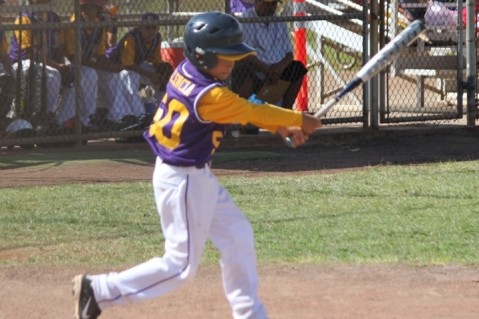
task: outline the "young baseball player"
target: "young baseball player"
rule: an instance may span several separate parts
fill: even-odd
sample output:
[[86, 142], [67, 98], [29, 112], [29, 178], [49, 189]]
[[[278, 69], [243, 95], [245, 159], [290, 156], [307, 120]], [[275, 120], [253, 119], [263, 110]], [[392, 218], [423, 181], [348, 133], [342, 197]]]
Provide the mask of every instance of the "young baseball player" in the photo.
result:
[[[40, 92], [42, 85], [33, 85], [31, 95], [34, 100], [42, 94], [46, 94], [46, 109], [48, 113], [53, 114], [56, 110], [57, 101], [59, 96], [62, 80], [62, 74], [66, 69], [64, 62], [63, 40], [62, 31], [57, 29], [37, 30], [31, 30], [21, 29], [14, 32], [10, 44], [10, 57], [15, 77], [17, 74], [17, 69], [20, 68], [25, 78], [34, 83], [40, 83], [46, 80], [46, 92]], [[47, 23], [58, 23], [61, 21], [59, 15], [50, 10], [48, 11], [27, 11], [21, 12], [15, 21], [16, 25], [27, 25]], [[31, 0], [29, 4], [48, 4], [51, 0]], [[33, 111], [38, 112], [41, 110], [38, 104]], [[46, 64], [45, 74], [43, 74], [42, 65]], [[35, 70], [31, 73], [31, 67]], [[27, 77], [33, 75], [33, 79]]]
[[[161, 42], [162, 40], [158, 25], [147, 25], [135, 28], [126, 33], [118, 42], [115, 46], [107, 50], [106, 55], [109, 60], [113, 63], [122, 65], [125, 68], [119, 73], [122, 87], [115, 93], [123, 96], [125, 102], [118, 106], [113, 103], [109, 103], [109, 118], [115, 121], [119, 121], [126, 116], [134, 116], [138, 118], [145, 113], [144, 106], [139, 94], [140, 84], [150, 85], [155, 89], [156, 99], [160, 100], [166, 86], [166, 84], [173, 70], [170, 64], [161, 60]], [[154, 13], [146, 13], [141, 16], [141, 21], [159, 21], [159, 15]]]
[[224, 81], [229, 75], [236, 61], [255, 53], [254, 49], [243, 43], [243, 34], [240, 24], [233, 16], [218, 12], [209, 12], [196, 15], [187, 22], [184, 35], [186, 60], [180, 63], [170, 79], [163, 99], [149, 129], [144, 135], [157, 157], [153, 178], [154, 193], [165, 242], [165, 251], [163, 257], [154, 258], [127, 270], [97, 275], [78, 275], [73, 280], [73, 292], [76, 299], [76, 318], [96, 318], [109, 307], [156, 297], [169, 293], [183, 285], [195, 276], [208, 238], [221, 252], [220, 262], [225, 293], [231, 307], [233, 319], [248, 318], [264, 319], [269, 317], [258, 295], [258, 280], [252, 227], [245, 216], [232, 200], [227, 190], [220, 185], [210, 168], [211, 158], [224, 136], [227, 125], [237, 122], [242, 123], [250, 122], [278, 133], [283, 137], [293, 135], [298, 145], [304, 143], [310, 133], [321, 126], [320, 120], [308, 114], [284, 109], [268, 104], [259, 106], [241, 98], [226, 87]]
[[[121, 103], [114, 96], [113, 92], [115, 92], [119, 86], [119, 76], [113, 72], [118, 72], [120, 69], [108, 63], [105, 56], [106, 48], [106, 29], [101, 27], [86, 28], [81, 30], [81, 67], [80, 71], [81, 75], [80, 86], [81, 91], [80, 100], [80, 119], [83, 126], [88, 129], [93, 129], [91, 125], [91, 118], [96, 112], [98, 84], [101, 83], [105, 89], [106, 94], [112, 95], [111, 99], [112, 103]], [[76, 113], [75, 100], [75, 91], [74, 87], [69, 87], [64, 89], [57, 117], [59, 126], [71, 126]], [[79, 0], [81, 14], [80, 19], [86, 22], [90, 22], [99, 21], [100, 16], [104, 9], [105, 0]], [[73, 62], [75, 58], [76, 48], [76, 28], [66, 30], [65, 39], [66, 52], [69, 60]], [[72, 16], [71, 21], [75, 21], [76, 17]]]

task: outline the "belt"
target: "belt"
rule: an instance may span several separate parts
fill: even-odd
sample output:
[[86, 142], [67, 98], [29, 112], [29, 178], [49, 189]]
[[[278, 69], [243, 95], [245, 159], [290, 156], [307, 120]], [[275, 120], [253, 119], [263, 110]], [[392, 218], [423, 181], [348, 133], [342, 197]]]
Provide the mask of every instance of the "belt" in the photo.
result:
[[208, 162], [204, 163], [199, 163], [194, 165], [194, 167], [198, 169], [202, 169], [206, 167], [209, 167], [211, 163], [212, 162]]
[[179, 167], [183, 167], [187, 168], [188, 167], [192, 168], [193, 167], [198, 169], [202, 169], [206, 167], [210, 167], [211, 165], [211, 161], [206, 162], [204, 163], [200, 163], [190, 166], [185, 166], [172, 163], [170, 163], [167, 161], [165, 161], [160, 158], [161, 162], [165, 164]]

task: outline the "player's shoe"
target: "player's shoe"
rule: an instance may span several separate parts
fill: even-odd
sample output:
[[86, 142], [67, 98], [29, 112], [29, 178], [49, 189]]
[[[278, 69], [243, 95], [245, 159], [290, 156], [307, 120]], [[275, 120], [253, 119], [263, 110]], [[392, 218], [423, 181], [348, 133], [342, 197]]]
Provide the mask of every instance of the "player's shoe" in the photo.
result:
[[76, 309], [75, 312], [75, 319], [97, 319], [101, 312], [94, 296], [93, 290], [91, 286], [91, 280], [84, 275], [77, 275], [72, 279], [73, 286], [73, 290], [72, 292], [75, 298]]

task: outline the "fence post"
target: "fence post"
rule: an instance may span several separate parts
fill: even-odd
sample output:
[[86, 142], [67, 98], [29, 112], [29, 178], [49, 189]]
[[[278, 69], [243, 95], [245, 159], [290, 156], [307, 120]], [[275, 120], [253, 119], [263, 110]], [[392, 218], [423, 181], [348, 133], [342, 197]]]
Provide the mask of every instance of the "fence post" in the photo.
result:
[[[476, 22], [477, 14], [475, 11], [475, 1], [471, 0], [466, 0], [466, 21], [461, 21], [466, 23], [466, 57], [467, 61], [466, 78], [467, 100], [467, 126], [475, 126], [477, 110], [476, 101], [476, 88], [477, 84], [476, 73], [477, 68], [476, 43]], [[462, 10], [458, 2], [458, 12], [462, 12]]]
[[[294, 33], [295, 55], [295, 59], [301, 62], [306, 66], [307, 65], [306, 44], [306, 29], [303, 21], [294, 21]], [[296, 99], [296, 109], [299, 111], [308, 111], [308, 95], [307, 78], [306, 74], [303, 79], [302, 85], [300, 90]], [[305, 0], [293, 0], [294, 16], [306, 16], [305, 7]]]

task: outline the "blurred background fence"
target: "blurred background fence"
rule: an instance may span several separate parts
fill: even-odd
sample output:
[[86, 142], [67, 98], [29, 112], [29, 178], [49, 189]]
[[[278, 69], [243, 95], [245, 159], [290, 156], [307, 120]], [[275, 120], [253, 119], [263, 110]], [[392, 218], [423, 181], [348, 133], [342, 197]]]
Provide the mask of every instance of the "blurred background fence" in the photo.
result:
[[[161, 35], [155, 55], [173, 68], [183, 59], [182, 29], [189, 18], [199, 12], [218, 11], [234, 13], [243, 24], [262, 23], [284, 23], [288, 28], [295, 58], [306, 66], [308, 70], [293, 106], [296, 110], [314, 112], [348, 82], [367, 60], [414, 19], [424, 19], [428, 28], [427, 35], [415, 43], [390, 66], [377, 77], [342, 100], [340, 105], [328, 113], [323, 122], [327, 125], [353, 125], [378, 129], [382, 126], [419, 124], [448, 124], [461, 121], [465, 125], [474, 126], [477, 119], [476, 91], [475, 83], [466, 78], [467, 54], [464, 3], [455, 1], [437, 2], [397, 0], [384, 1], [350, 0], [282, 0], [273, 17], [245, 17], [243, 10], [234, 5], [241, 0], [215, 0], [193, 1], [169, 0], [29, 0], [5, 0], [0, 7], [0, 32], [9, 45], [7, 53], [12, 67], [10, 73], [4, 61], [0, 81], [0, 147], [23, 147], [72, 145], [105, 138], [140, 142], [142, 133], [151, 120], [156, 104], [163, 94], [164, 86], [158, 80], [143, 81], [143, 77], [129, 73], [123, 77], [123, 69], [109, 66], [109, 61], [99, 57], [134, 29], [153, 30]], [[85, 17], [80, 3], [103, 7], [93, 19], [73, 19], [74, 15]], [[157, 60], [151, 64], [158, 77], [169, 76], [171, 69], [161, 67]], [[243, 0], [243, 5], [252, 6], [255, 1]], [[155, 18], [149, 19], [147, 13], [156, 13]]]

